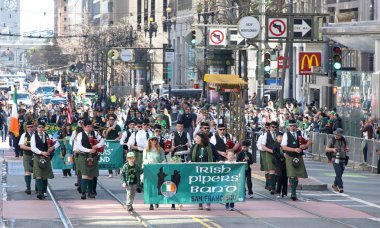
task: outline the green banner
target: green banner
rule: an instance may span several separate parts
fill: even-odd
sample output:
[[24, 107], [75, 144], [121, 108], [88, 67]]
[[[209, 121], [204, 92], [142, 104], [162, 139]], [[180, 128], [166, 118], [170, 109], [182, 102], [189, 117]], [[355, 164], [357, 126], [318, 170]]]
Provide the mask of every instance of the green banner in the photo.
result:
[[[123, 150], [122, 146], [119, 141], [107, 140], [105, 146], [105, 150], [101, 155], [99, 161], [99, 169], [105, 170], [121, 168], [124, 164], [123, 159]], [[70, 161], [69, 155], [64, 158], [61, 155], [61, 148], [63, 145], [63, 140], [58, 140], [61, 146], [56, 150], [52, 160], [52, 165], [53, 169], [71, 169], [72, 165]], [[67, 140], [66, 147], [66, 152], [67, 154], [72, 154], [72, 147]]]
[[[45, 130], [48, 134], [53, 135], [60, 130], [61, 130], [61, 127], [57, 126], [57, 124], [49, 123], [47, 123], [45, 127]], [[77, 127], [77, 124], [72, 124], [71, 127], [72, 131], [75, 131]]]
[[245, 163], [181, 163], [177, 164], [149, 164], [144, 166], [144, 204], [187, 204], [210, 203], [245, 202], [244, 187], [245, 189]]

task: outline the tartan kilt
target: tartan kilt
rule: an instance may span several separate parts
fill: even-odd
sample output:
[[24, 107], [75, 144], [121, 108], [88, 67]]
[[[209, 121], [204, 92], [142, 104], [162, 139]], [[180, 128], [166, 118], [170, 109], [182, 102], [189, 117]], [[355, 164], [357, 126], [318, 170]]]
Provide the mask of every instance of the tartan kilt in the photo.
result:
[[79, 154], [78, 161], [78, 162], [80, 169], [81, 175], [83, 175], [91, 177], [98, 177], [99, 175], [99, 156], [95, 156], [93, 157], [94, 161], [94, 166], [90, 168], [91, 167], [87, 167], [86, 162], [87, 158], [87, 154]]
[[269, 170], [267, 169], [266, 158], [266, 154], [268, 154], [264, 151], [260, 151], [260, 169], [261, 171], [265, 171]]
[[79, 154], [75, 153], [74, 154], [74, 166], [75, 174], [77, 175], [81, 175], [81, 163], [78, 161], [80, 161], [80, 157]]
[[34, 178], [49, 179], [53, 179], [54, 177], [50, 160], [50, 157], [46, 158], [48, 160], [46, 168], [42, 169], [39, 166], [39, 160], [40, 156], [36, 156], [36, 154], [33, 159], [33, 172]]
[[293, 157], [287, 155], [285, 156], [286, 170], [287, 176], [289, 177], [308, 178], [308, 175], [306, 170], [304, 161], [302, 156], [299, 156], [298, 159], [300, 160], [300, 164], [298, 168], [295, 168], [292, 164]]
[[33, 155], [28, 155], [24, 153], [23, 158], [23, 163], [24, 171], [27, 172], [31, 172], [32, 174], [33, 170]]
[[265, 161], [264, 161], [266, 164], [265, 168], [266, 168], [268, 169], [263, 171], [276, 170], [276, 166], [277, 165], [273, 164], [273, 154], [272, 154], [268, 152], [264, 152], [266, 153], [265, 157]]

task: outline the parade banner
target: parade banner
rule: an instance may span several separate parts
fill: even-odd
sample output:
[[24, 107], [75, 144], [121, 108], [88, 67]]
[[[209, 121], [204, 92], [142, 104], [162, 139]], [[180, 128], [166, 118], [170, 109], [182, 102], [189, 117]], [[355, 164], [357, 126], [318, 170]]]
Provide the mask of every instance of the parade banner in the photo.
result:
[[[58, 124], [47, 123], [45, 127], [45, 131], [50, 135], [54, 135], [56, 133], [63, 128], [56, 125]], [[77, 127], [77, 124], [72, 124], [71, 127], [72, 131], [75, 131]]]
[[245, 202], [245, 195], [244, 191], [245, 185], [245, 163], [178, 163], [176, 164], [148, 164], [144, 166], [144, 204], [187, 204], [210, 203]]
[[[106, 143], [104, 152], [101, 155], [99, 161], [99, 169], [104, 170], [121, 168], [124, 164], [123, 157], [123, 149], [119, 141], [107, 140]], [[55, 151], [55, 154], [52, 159], [52, 165], [53, 169], [70, 169], [73, 167], [72, 160], [72, 156], [69, 154], [73, 155], [72, 148], [68, 140], [66, 146], [66, 156], [62, 157], [61, 153], [61, 149], [63, 146], [63, 140], [58, 140], [61, 146]]]

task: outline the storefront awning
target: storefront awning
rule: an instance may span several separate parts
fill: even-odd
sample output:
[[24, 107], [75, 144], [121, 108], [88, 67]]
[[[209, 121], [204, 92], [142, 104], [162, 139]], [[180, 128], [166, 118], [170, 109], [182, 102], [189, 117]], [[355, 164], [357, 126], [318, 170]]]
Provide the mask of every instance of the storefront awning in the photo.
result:
[[212, 85], [222, 86], [225, 85], [233, 85], [238, 86], [243, 85], [247, 85], [247, 82], [246, 82], [237, 75], [223, 74], [207, 74], [206, 73], [204, 81]]

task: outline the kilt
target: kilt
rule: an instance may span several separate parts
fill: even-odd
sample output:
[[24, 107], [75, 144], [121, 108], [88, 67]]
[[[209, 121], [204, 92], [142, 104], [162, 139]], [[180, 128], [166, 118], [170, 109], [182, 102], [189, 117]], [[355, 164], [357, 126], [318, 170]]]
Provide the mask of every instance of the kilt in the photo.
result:
[[27, 172], [31, 172], [32, 174], [33, 170], [33, 155], [28, 155], [24, 153], [23, 158], [23, 163], [24, 171]]
[[307, 172], [305, 166], [304, 161], [302, 156], [299, 156], [298, 159], [300, 160], [300, 164], [298, 168], [295, 168], [292, 164], [293, 157], [291, 157], [288, 155], [285, 156], [286, 170], [287, 176], [290, 177], [308, 178]]
[[77, 175], [81, 175], [81, 165], [79, 161], [79, 155], [78, 153], [74, 153], [74, 166], [75, 174]]
[[50, 157], [46, 158], [48, 160], [47, 165], [47, 167], [43, 169], [40, 168], [38, 162], [39, 164], [39, 160], [40, 156], [36, 155], [35, 154], [33, 161], [33, 172], [34, 178], [49, 179], [55, 178], [54, 177], [50, 160]]
[[78, 162], [81, 173], [81, 175], [83, 175], [91, 177], [98, 177], [99, 175], [99, 156], [95, 156], [93, 157], [94, 161], [94, 166], [92, 167], [87, 167], [86, 162], [88, 155], [87, 153], [80, 153], [78, 158]]
[[267, 164], [265, 166], [266, 170], [263, 171], [276, 170], [276, 166], [277, 165], [273, 164], [273, 154], [266, 152], [264, 153], [266, 153], [265, 157], [265, 161], [263, 161]]
[[266, 156], [267, 152], [263, 151], [260, 151], [260, 169], [261, 171], [265, 171], [269, 170], [267, 168], [266, 160]]

